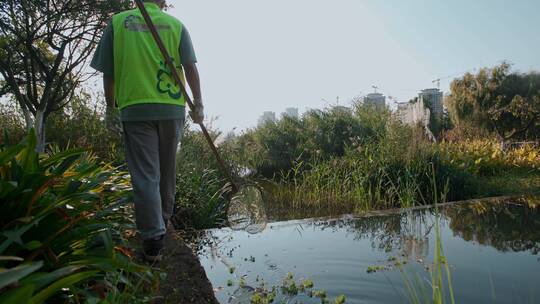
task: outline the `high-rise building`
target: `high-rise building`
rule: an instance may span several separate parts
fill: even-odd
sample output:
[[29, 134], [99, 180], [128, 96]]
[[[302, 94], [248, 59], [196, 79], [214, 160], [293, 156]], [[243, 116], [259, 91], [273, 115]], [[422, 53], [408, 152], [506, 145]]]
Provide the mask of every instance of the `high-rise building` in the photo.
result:
[[259, 119], [258, 124], [261, 125], [262, 125], [269, 122], [275, 122], [276, 120], [276, 116], [275, 112], [269, 111], [265, 111]]
[[285, 112], [282, 113], [282, 116], [285, 117], [297, 119], [299, 118], [299, 113], [298, 108], [290, 107], [288, 108], [286, 108]]
[[422, 90], [419, 94], [419, 101], [432, 110], [432, 115], [443, 116], [443, 94], [441, 90], [434, 88], [430, 88], [432, 89], [428, 89]]
[[421, 123], [426, 126], [429, 122], [429, 117], [430, 113], [428, 111], [421, 102], [415, 101], [410, 102], [403, 102], [397, 103], [397, 109], [396, 113], [401, 121], [405, 124], [412, 125], [416, 125], [417, 123]]
[[425, 107], [423, 102], [421, 102], [417, 99], [410, 102], [397, 103], [397, 109], [396, 113], [401, 122], [408, 125], [416, 125], [420, 124], [424, 127], [426, 134], [430, 139], [435, 140], [435, 138], [430, 128], [430, 123], [431, 111], [426, 107]]
[[382, 111], [386, 105], [386, 98], [383, 94], [379, 93], [370, 93], [364, 97], [364, 104], [374, 105], [377, 109], [381, 109]]

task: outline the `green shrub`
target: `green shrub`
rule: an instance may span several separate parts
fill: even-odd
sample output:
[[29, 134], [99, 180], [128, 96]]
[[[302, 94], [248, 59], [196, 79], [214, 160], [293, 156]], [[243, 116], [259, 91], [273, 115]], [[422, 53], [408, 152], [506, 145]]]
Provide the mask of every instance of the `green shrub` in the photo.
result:
[[[380, 152], [366, 149], [362, 152], [354, 151], [344, 157], [312, 163], [309, 170], [292, 170], [271, 190], [273, 201], [280, 202], [289, 202], [299, 210], [305, 207], [320, 208], [336, 208], [345, 212], [360, 210], [378, 209], [398, 207], [408, 207], [432, 203], [433, 194], [432, 179], [434, 177], [437, 184], [437, 189], [444, 189], [448, 187], [447, 199], [456, 200], [471, 198], [476, 192], [476, 179], [470, 174], [452, 165], [441, 162], [437, 155], [426, 151], [407, 158], [397, 155], [384, 155]], [[432, 172], [432, 166], [435, 166], [435, 177]]]
[[[289, 157], [290, 166], [274, 165], [273, 170], [279, 169], [274, 187], [270, 187], [273, 204], [288, 204], [298, 209], [332, 209], [347, 212], [359, 210], [405, 207], [432, 203], [433, 194], [432, 177], [436, 180], [438, 190], [448, 188], [448, 199], [453, 200], [471, 198], [476, 192], [476, 178], [470, 173], [454, 164], [446, 162], [425, 138], [422, 130], [402, 125], [383, 111], [378, 111], [367, 106], [359, 105], [353, 114], [336, 114], [348, 116], [349, 127], [327, 127], [326, 123], [340, 125], [340, 121], [332, 118], [335, 113], [315, 123], [311, 119], [313, 131], [320, 127], [328, 137], [339, 137], [345, 132], [348, 141], [344, 138], [342, 142], [345, 152], [341, 153], [335, 149], [320, 150], [320, 154], [306, 158], [297, 152], [289, 151], [295, 158]], [[312, 135], [306, 141], [316, 144], [309, 146], [328, 147], [325, 140]], [[272, 145], [267, 145], [267, 151], [260, 152], [270, 155], [281, 152], [271, 150]], [[264, 126], [254, 132], [265, 132], [270, 126]], [[280, 131], [286, 134], [286, 128]], [[272, 127], [280, 127], [279, 123]]]
[[[307, 170], [311, 161], [344, 156], [348, 146], [375, 140], [385, 132], [388, 114], [368, 107], [358, 106], [355, 111], [339, 107], [333, 107], [322, 110], [313, 110], [306, 113], [299, 119], [285, 117], [277, 122], [270, 122], [249, 131], [236, 139], [234, 144], [239, 155], [236, 160], [244, 166], [254, 169], [261, 175], [268, 178], [280, 176], [280, 172], [291, 170], [296, 162], [301, 161]], [[366, 120], [361, 119], [366, 116]]]
[[84, 147], [88, 149], [103, 160], [117, 164], [124, 164], [124, 148], [121, 134], [106, 128], [105, 123], [104, 111], [102, 108], [102, 102], [93, 101], [89, 95], [85, 93], [74, 96], [68, 105], [60, 111], [52, 113], [47, 121], [46, 130], [46, 141], [65, 149], [72, 147]]
[[123, 237], [123, 232], [132, 226], [126, 213], [128, 182], [122, 173], [109, 166], [97, 164], [94, 157], [82, 150], [55, 151], [47, 155], [35, 153], [36, 135], [32, 132], [23, 142], [14, 146], [4, 145], [0, 147], [0, 293], [0, 303], [42, 303], [46, 300], [51, 303], [75, 303], [83, 302], [94, 303], [105, 298], [110, 302], [133, 302], [141, 284], [150, 285], [153, 281], [153, 274], [148, 269], [133, 262], [132, 257]]
[[443, 142], [435, 147], [444, 162], [450, 164], [457, 166], [473, 174], [481, 176], [493, 176], [512, 171], [516, 171], [540, 172], [540, 149], [531, 145], [526, 145], [518, 148], [506, 150], [502, 150], [498, 142], [491, 140], [473, 140], [454, 143]]
[[[72, 147], [84, 147], [103, 160], [117, 164], [124, 163], [124, 150], [121, 135], [106, 128], [103, 106], [103, 102], [93, 100], [89, 94], [83, 92], [75, 95], [65, 107], [61, 111], [53, 112], [48, 118], [45, 128], [46, 140], [48, 144], [57, 146], [63, 149], [68, 149]], [[19, 143], [28, 133], [24, 122], [22, 112], [15, 107], [6, 105], [0, 105], [0, 130], [9, 134], [9, 139], [11, 144]]]
[[14, 106], [10, 105], [2, 104], [0, 101], [0, 130], [2, 133], [9, 134], [9, 138], [8, 139], [10, 144], [14, 144], [18, 142], [25, 137], [26, 129], [24, 120], [21, 114]]
[[[209, 147], [209, 146], [201, 132], [192, 130], [186, 125], [180, 149], [177, 156], [177, 189], [175, 211], [175, 223], [177, 228], [195, 228], [199, 229], [212, 228], [224, 224], [226, 217], [227, 195], [230, 189], [228, 181], [226, 177], [219, 167], [216, 160]], [[230, 154], [222, 147], [220, 147], [221, 156], [227, 160]], [[230, 166], [230, 170], [236, 175], [237, 167]], [[211, 136], [216, 137], [216, 135], [213, 131]]]

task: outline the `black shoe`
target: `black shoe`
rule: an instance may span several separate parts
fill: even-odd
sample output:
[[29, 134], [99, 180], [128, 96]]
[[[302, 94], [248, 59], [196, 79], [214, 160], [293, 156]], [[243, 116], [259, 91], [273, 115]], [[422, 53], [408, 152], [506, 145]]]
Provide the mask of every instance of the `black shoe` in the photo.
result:
[[144, 257], [146, 261], [151, 263], [160, 262], [162, 259], [162, 254], [161, 252], [164, 246], [164, 235], [161, 236], [154, 239], [148, 240], [143, 241], [143, 249]]

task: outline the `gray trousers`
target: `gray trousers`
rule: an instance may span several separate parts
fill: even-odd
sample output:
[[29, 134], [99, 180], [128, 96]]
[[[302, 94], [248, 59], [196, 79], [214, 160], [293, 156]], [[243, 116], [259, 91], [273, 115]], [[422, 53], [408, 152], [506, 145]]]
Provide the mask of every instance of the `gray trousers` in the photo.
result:
[[123, 122], [126, 158], [133, 188], [137, 229], [143, 240], [153, 239], [166, 233], [165, 221], [172, 216], [175, 201], [176, 185], [176, 155], [182, 135], [184, 120], [162, 120], [158, 121]]

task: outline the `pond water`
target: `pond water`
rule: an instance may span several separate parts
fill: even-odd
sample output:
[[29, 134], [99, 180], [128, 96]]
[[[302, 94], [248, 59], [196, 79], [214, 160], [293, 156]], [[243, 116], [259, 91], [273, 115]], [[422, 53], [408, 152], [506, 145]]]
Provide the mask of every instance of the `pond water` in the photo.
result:
[[[411, 294], [416, 293], [423, 303], [431, 298], [431, 278], [436, 240], [436, 218], [439, 218], [440, 236], [452, 277], [451, 287], [457, 303], [540, 303], [540, 206], [539, 200], [530, 198], [504, 202], [496, 201], [454, 204], [442, 206], [437, 210], [428, 208], [355, 216], [344, 216], [333, 219], [314, 219], [285, 221], [270, 223], [255, 234], [227, 229], [206, 231], [206, 241], [200, 246], [199, 255], [220, 303], [250, 303], [251, 292], [264, 282], [269, 290], [274, 285], [279, 290], [288, 274], [292, 274], [297, 283], [305, 279], [313, 280], [314, 290], [325, 289], [330, 300], [342, 294], [346, 296], [346, 303], [411, 303]], [[292, 295], [278, 293], [276, 303], [321, 303], [320, 299], [309, 297], [306, 292]], [[446, 296], [449, 284], [445, 281]]]

